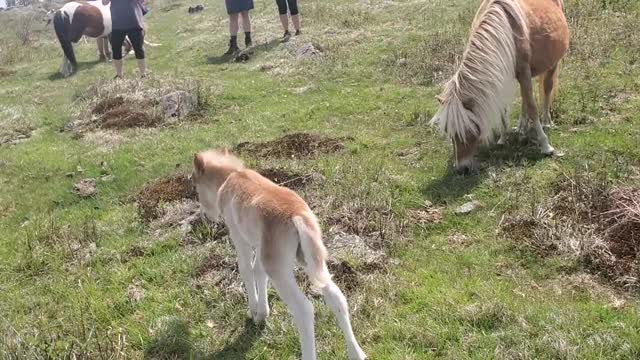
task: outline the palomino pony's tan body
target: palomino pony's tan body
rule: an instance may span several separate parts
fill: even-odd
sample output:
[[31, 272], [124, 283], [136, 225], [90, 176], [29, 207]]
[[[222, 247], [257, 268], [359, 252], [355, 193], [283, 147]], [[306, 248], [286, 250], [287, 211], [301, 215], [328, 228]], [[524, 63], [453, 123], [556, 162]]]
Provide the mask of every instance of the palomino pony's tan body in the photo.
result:
[[313, 306], [298, 286], [294, 274], [296, 260], [303, 265], [312, 283], [321, 289], [326, 302], [337, 317], [338, 323], [344, 334], [350, 359], [361, 360], [367, 358], [356, 341], [351, 327], [347, 302], [342, 292], [331, 279], [326, 263], [327, 251], [323, 244], [320, 227], [316, 218], [305, 202], [295, 192], [277, 185], [253, 171], [244, 168], [240, 160], [227, 154], [210, 151], [195, 155], [193, 179], [203, 211], [212, 221], [222, 216], [228, 228], [231, 239], [237, 252], [239, 269], [246, 291], [250, 310], [249, 315], [256, 322], [262, 322], [270, 314], [267, 299], [268, 278], [270, 278], [277, 292], [293, 316], [301, 342], [303, 360], [316, 360]]
[[569, 41], [569, 30], [563, 11], [563, 0], [485, 0], [481, 5], [474, 20], [468, 45], [463, 55], [460, 68], [447, 85], [440, 99], [442, 106], [431, 122], [440, 125], [440, 130], [453, 140], [456, 154], [456, 169], [460, 172], [467, 172], [472, 166], [472, 160], [480, 143], [490, 141], [495, 134], [503, 131], [508, 122], [506, 109], [511, 105], [515, 79], [520, 85], [523, 110], [519, 128], [524, 133], [530, 126], [544, 154], [553, 154], [554, 150], [550, 144], [540, 121], [533, 92], [533, 78], [540, 77], [542, 105], [541, 113], [544, 124], [550, 123], [550, 109], [556, 85], [559, 64], [568, 49]]

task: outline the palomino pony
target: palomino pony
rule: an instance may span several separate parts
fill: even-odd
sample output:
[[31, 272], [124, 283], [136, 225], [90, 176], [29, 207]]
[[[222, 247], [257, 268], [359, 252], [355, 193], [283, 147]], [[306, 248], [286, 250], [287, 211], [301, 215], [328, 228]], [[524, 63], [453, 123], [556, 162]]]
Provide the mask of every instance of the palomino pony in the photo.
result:
[[534, 134], [543, 154], [552, 155], [554, 151], [539, 119], [532, 86], [533, 78], [540, 76], [543, 123], [550, 124], [550, 109], [557, 83], [559, 64], [568, 49], [569, 41], [569, 30], [563, 11], [563, 0], [484, 0], [475, 16], [468, 44], [463, 54], [460, 66], [438, 98], [441, 104], [440, 109], [430, 122], [438, 125], [443, 134], [452, 139], [455, 153], [455, 168], [458, 173], [466, 173], [473, 169], [473, 158], [477, 151], [479, 144], [489, 142], [498, 133], [502, 133], [508, 124], [508, 113], [515, 90], [515, 81], [519, 81], [522, 98], [522, 112], [519, 129], [526, 134]]
[[62, 48], [64, 55], [60, 71], [65, 76], [70, 76], [76, 71], [77, 63], [72, 43], [77, 43], [84, 36], [96, 38], [100, 60], [105, 60], [110, 59], [111, 55], [109, 40], [109, 36], [112, 30], [111, 23], [110, 1], [107, 5], [103, 5], [102, 1], [93, 1], [89, 2], [79, 1], [72, 1], [67, 3], [61, 8], [54, 13], [53, 22], [55, 31]]

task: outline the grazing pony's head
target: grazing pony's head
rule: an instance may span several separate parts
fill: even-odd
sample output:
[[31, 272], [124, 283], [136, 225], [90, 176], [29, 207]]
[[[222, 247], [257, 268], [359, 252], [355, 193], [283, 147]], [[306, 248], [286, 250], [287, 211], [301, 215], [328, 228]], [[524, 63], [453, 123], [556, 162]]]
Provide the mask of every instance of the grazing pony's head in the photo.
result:
[[430, 122], [437, 125], [442, 133], [453, 141], [455, 156], [455, 168], [458, 173], [466, 173], [474, 169], [473, 158], [477, 151], [479, 144], [491, 140], [496, 132], [500, 131], [504, 125], [500, 115], [511, 103], [515, 86], [515, 70], [517, 59], [517, 51], [514, 36], [528, 37], [526, 21], [518, 1], [492, 0], [484, 0], [473, 22], [470, 38], [461, 60], [460, 67], [446, 85], [444, 91], [438, 98], [441, 107]]

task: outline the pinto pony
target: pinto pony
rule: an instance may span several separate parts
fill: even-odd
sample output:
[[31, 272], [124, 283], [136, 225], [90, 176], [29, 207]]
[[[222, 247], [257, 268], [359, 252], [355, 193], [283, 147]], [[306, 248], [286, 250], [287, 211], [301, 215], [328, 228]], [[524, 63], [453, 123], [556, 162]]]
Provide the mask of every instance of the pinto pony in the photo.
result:
[[315, 216], [303, 199], [291, 190], [277, 185], [255, 172], [245, 168], [240, 160], [225, 152], [209, 151], [199, 153], [194, 156], [194, 170], [192, 176], [201, 206], [206, 216], [213, 221], [222, 216], [229, 230], [229, 234], [237, 253], [239, 269], [247, 295], [250, 317], [257, 323], [263, 322], [270, 313], [267, 296], [268, 280], [271, 280], [278, 294], [292, 315], [300, 338], [303, 360], [316, 360], [314, 330], [314, 310], [312, 304], [297, 285], [294, 270], [297, 261], [303, 266], [311, 282], [320, 288], [327, 304], [335, 315], [346, 339], [348, 355], [351, 360], [364, 360], [366, 356], [355, 339], [350, 322], [347, 302], [342, 292], [332, 280], [326, 264], [327, 252], [322, 240], [321, 229]]
[[569, 30], [563, 11], [563, 0], [484, 0], [474, 18], [468, 44], [463, 54], [460, 66], [438, 98], [441, 105], [431, 122], [439, 126], [441, 132], [453, 140], [455, 156], [455, 168], [458, 173], [466, 173], [473, 169], [473, 159], [480, 143], [487, 143], [498, 133], [503, 133], [508, 125], [508, 110], [512, 103], [517, 81], [520, 85], [522, 100], [522, 112], [519, 129], [526, 134], [534, 134], [543, 154], [550, 155], [554, 153], [539, 118], [532, 87], [533, 78], [540, 76], [542, 104], [542, 120], [547, 125], [551, 122], [550, 109], [557, 82], [559, 64], [568, 49], [569, 41]]
[[77, 70], [77, 62], [72, 44], [78, 42], [84, 36], [96, 38], [98, 47], [99, 56], [101, 60], [110, 59], [111, 55], [109, 40], [109, 36], [112, 30], [111, 21], [110, 3], [103, 5], [101, 1], [93, 1], [89, 2], [79, 1], [73, 1], [67, 3], [61, 8], [54, 13], [53, 20], [54, 28], [64, 54], [63, 63], [61, 67], [61, 73], [65, 76], [70, 76]]

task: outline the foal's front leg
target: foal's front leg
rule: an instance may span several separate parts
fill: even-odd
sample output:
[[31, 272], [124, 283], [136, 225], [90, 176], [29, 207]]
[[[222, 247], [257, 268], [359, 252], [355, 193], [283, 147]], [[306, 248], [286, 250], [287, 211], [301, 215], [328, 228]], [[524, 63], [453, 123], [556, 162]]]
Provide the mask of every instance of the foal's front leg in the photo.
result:
[[268, 289], [268, 276], [261, 261], [261, 257], [258, 250], [253, 267], [253, 272], [256, 285], [257, 295], [257, 310], [256, 315], [253, 319], [255, 323], [260, 323], [264, 321], [269, 315], [270, 311], [268, 303], [267, 291]]
[[257, 318], [258, 308], [257, 304], [258, 300], [256, 290], [256, 285], [252, 266], [253, 254], [253, 250], [250, 244], [243, 239], [238, 233], [237, 231], [233, 231], [229, 225], [229, 230], [230, 236], [234, 244], [237, 254], [239, 271], [245, 287], [249, 309], [249, 316], [253, 319]]

